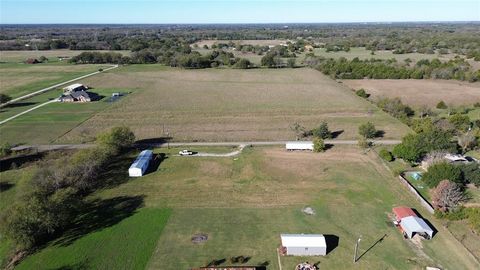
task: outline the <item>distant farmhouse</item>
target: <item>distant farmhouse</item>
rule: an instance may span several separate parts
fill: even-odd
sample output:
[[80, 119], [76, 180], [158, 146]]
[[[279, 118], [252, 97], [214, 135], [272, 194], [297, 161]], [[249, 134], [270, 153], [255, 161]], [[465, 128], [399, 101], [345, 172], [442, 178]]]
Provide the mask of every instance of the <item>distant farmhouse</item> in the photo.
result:
[[63, 93], [61, 97], [59, 99], [60, 102], [90, 102], [95, 99], [96, 95], [85, 91], [89, 88], [85, 86], [85, 85], [77, 83], [78, 84], [73, 84], [63, 88]]

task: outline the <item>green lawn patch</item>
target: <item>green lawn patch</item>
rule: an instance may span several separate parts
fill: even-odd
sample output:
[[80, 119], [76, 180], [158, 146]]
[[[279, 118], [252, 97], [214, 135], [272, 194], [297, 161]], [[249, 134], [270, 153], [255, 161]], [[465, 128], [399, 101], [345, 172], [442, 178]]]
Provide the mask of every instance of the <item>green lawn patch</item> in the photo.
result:
[[131, 216], [112, 226], [94, 232], [81, 237], [69, 244], [53, 244], [30, 256], [19, 265], [16, 269], [145, 269], [147, 263], [151, 256], [158, 238], [161, 234], [169, 218], [171, 211], [167, 209], [147, 208], [143, 208]]
[[[12, 144], [25, 143], [50, 143], [67, 132], [88, 119], [96, 113], [104, 109], [113, 104], [119, 103], [124, 99], [128, 97], [128, 95], [115, 102], [108, 102], [108, 98], [115, 92], [129, 92], [124, 89], [113, 88], [107, 89], [91, 89], [92, 92], [105, 97], [100, 100], [86, 103], [66, 103], [56, 102], [37, 109], [12, 120], [0, 126], [0, 134], [1, 132], [0, 142], [8, 142]], [[1, 109], [0, 119], [5, 119], [42, 103], [50, 99], [61, 96], [61, 91], [51, 91], [40, 95], [21, 101], [18, 106], [8, 106]], [[81, 139], [88, 141], [94, 139], [90, 135]]]

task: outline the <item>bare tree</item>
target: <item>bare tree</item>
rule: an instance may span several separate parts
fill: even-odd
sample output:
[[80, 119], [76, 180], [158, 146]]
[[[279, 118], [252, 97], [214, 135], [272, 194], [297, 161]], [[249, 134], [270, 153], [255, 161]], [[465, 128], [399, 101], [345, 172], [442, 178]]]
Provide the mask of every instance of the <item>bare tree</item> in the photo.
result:
[[425, 170], [426, 169], [432, 165], [437, 163], [445, 161], [445, 157], [448, 153], [447, 151], [437, 150], [438, 151], [433, 151], [427, 154], [425, 158], [422, 161], [422, 166]]
[[443, 212], [447, 212], [453, 209], [461, 203], [465, 201], [466, 197], [460, 185], [457, 184], [448, 180], [442, 180], [432, 192], [432, 202], [434, 207], [439, 210]]
[[468, 133], [463, 134], [458, 137], [458, 143], [462, 149], [463, 153], [467, 152], [470, 149], [474, 148], [477, 144], [476, 137], [470, 132], [466, 132]]
[[291, 130], [295, 132], [296, 136], [296, 139], [299, 140], [300, 138], [305, 136], [306, 132], [306, 131], [305, 127], [304, 127], [297, 122], [294, 122], [290, 127]]

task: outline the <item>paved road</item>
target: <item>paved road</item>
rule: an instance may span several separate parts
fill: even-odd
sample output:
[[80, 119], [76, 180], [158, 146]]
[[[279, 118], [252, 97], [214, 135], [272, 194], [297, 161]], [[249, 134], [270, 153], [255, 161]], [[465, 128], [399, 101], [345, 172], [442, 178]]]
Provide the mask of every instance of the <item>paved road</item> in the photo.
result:
[[[281, 145], [285, 145], [286, 141], [253, 141], [249, 142], [192, 142], [150, 143], [137, 144], [136, 146], [141, 147], [165, 147], [172, 146], [170, 147], [207, 146], [234, 146], [249, 145], [258, 146]], [[53, 150], [74, 149], [82, 149], [91, 147], [96, 146], [93, 144], [63, 144], [59, 145], [22, 145], [11, 149], [15, 151], [29, 149], [36, 149], [39, 151], [49, 151]], [[354, 140], [325, 140], [325, 144], [342, 145], [354, 145], [358, 144], [358, 141]], [[375, 140], [371, 141], [376, 145], [394, 145], [402, 142], [399, 140]]]
[[[0, 103], [0, 107], [2, 107], [15, 102], [40, 94], [48, 91], [63, 85], [82, 79], [101, 73], [100, 71], [98, 71], [78, 77], [64, 82], [59, 83], [49, 87], [45, 88], [42, 89], [26, 95], [13, 99], [8, 102], [1, 104]], [[119, 65], [114, 65], [102, 71], [103, 72], [119, 67], [117, 66]]]

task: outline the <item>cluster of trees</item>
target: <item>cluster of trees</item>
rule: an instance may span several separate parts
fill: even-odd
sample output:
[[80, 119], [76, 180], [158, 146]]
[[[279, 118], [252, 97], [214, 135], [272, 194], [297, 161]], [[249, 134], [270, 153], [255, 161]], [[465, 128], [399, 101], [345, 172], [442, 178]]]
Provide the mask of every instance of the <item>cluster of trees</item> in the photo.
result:
[[69, 62], [77, 64], [101, 64], [105, 63], [118, 64], [145, 64], [160, 63], [174, 67], [191, 68], [206, 68], [224, 66], [230, 66], [235, 68], [246, 69], [254, 67], [254, 65], [247, 59], [235, 57], [232, 52], [218, 51], [213, 51], [207, 55], [202, 55], [198, 52], [189, 50], [167, 54], [166, 53], [158, 54], [147, 49], [142, 49], [142, 50], [135, 52], [130, 56], [125, 56], [119, 53], [111, 52], [83, 52], [80, 54], [71, 58]]
[[98, 136], [96, 147], [79, 151], [71, 155], [54, 154], [40, 163], [29, 184], [32, 189], [10, 205], [0, 216], [0, 233], [14, 244], [17, 251], [24, 250], [30, 250], [59, 234], [74, 222], [78, 210], [82, 208], [84, 198], [87, 194], [103, 184], [99, 176], [105, 166], [109, 162], [124, 149], [128, 147], [134, 142], [135, 136], [127, 127], [117, 127]]
[[451, 133], [435, 127], [431, 127], [415, 134], [409, 134], [402, 138], [402, 143], [395, 146], [393, 150], [393, 154], [397, 157], [404, 159], [406, 161], [413, 163], [419, 162], [427, 153], [438, 150], [443, 150], [451, 152], [456, 152], [456, 144], [452, 141], [453, 137]]
[[379, 108], [396, 118], [400, 119], [403, 123], [408, 123], [409, 118], [413, 116], [415, 113], [413, 109], [407, 105], [403, 104], [400, 98], [396, 98], [390, 99], [392, 98], [383, 97], [385, 98], [380, 98], [376, 103]]
[[[275, 46], [275, 47], [271, 49], [262, 57], [261, 61], [261, 65], [264, 66], [271, 68], [277, 68], [288, 67], [292, 68], [296, 66], [296, 61], [295, 59], [296, 55], [294, 52], [290, 53], [286, 46]], [[282, 58], [288, 58], [287, 62], [283, 62]]]
[[337, 79], [361, 79], [365, 78], [374, 79], [447, 79], [463, 80], [473, 82], [480, 80], [480, 71], [472, 70], [469, 63], [462, 58], [458, 58], [444, 62], [437, 59], [429, 60], [421, 60], [417, 62], [415, 66], [411, 66], [407, 63], [399, 63], [394, 59], [383, 60], [371, 58], [371, 59], [361, 60], [357, 58], [350, 60], [342, 57], [338, 59], [318, 57], [312, 55], [308, 55], [306, 61], [308, 63], [325, 74]]

